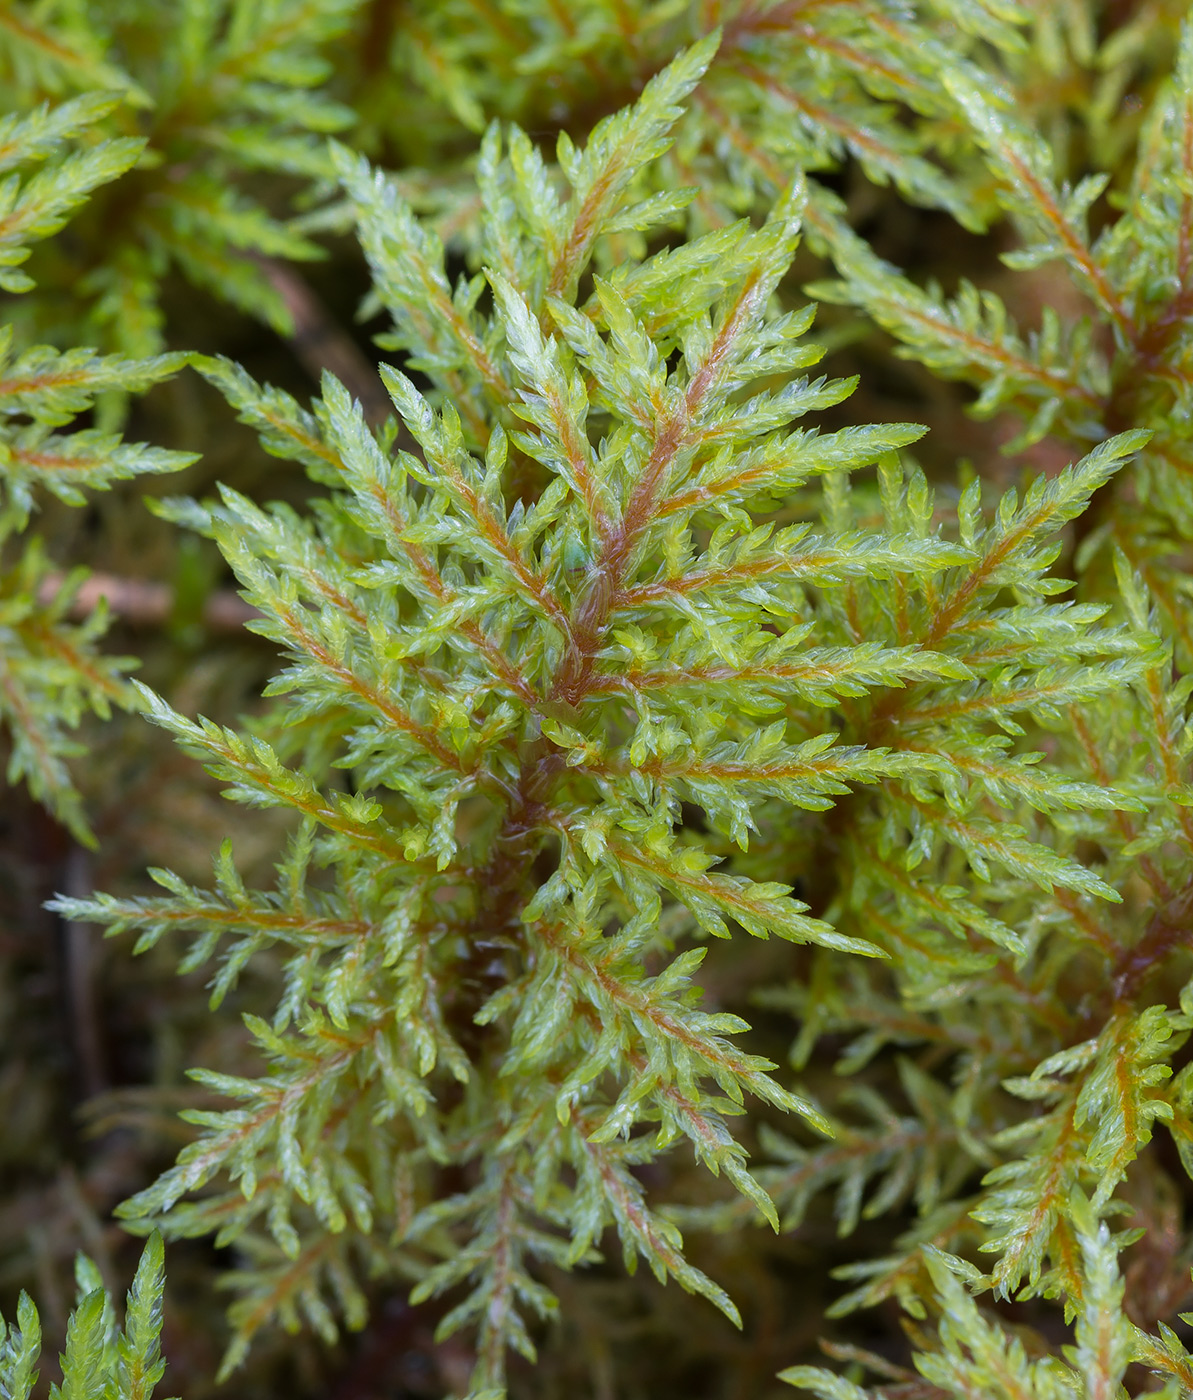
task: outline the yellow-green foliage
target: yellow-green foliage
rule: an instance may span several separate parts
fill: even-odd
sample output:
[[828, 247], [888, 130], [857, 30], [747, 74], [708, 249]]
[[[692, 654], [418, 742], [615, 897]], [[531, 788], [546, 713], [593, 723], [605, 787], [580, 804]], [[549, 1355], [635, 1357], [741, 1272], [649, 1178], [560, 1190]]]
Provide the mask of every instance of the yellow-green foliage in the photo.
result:
[[[830, 1202], [840, 1233], [861, 1240], [830, 1318], [895, 1301], [908, 1316], [909, 1366], [851, 1344], [829, 1343], [847, 1374], [800, 1363], [782, 1378], [831, 1400], [875, 1394], [1115, 1398], [1149, 1369], [1172, 1398], [1189, 1390], [1193, 1363], [1173, 1326], [1190, 1290], [1184, 1243], [1172, 1243], [1148, 1300], [1127, 1296], [1123, 1277], [1145, 1275], [1193, 1167], [1193, 968], [1192, 603], [1193, 503], [1193, 23], [1178, 5], [829, 2], [206, 0], [28, 9], [0, 0], [0, 50], [11, 107], [0, 162], [43, 167], [0, 187], [0, 283], [26, 295], [17, 331], [59, 344], [7, 351], [0, 377], [0, 704], [15, 778], [85, 835], [65, 734], [83, 710], [134, 694], [98, 645], [102, 616], [74, 625], [25, 526], [42, 490], [78, 505], [82, 490], [189, 460], [106, 432], [129, 399], [189, 362], [272, 454], [307, 472], [299, 503], [258, 501], [229, 483], [216, 498], [161, 500], [157, 515], [216, 544], [278, 661], [260, 713], [233, 726], [190, 715], [145, 685], [136, 701], [247, 808], [275, 808], [289, 822], [272, 885], [248, 879], [225, 841], [209, 887], [157, 868], [158, 892], [58, 898], [59, 915], [137, 934], [137, 951], [187, 937], [181, 970], [211, 969], [210, 1017], [225, 1017], [246, 970], [264, 968], [239, 1065], [192, 1071], [210, 1096], [175, 1164], [117, 1208], [130, 1230], [233, 1246], [230, 1373], [265, 1328], [359, 1329], [387, 1289], [465, 1339], [473, 1397], [504, 1394], [510, 1352], [533, 1362], [571, 1274], [613, 1252], [654, 1272], [741, 1324], [734, 1280], [698, 1266], [691, 1241], [767, 1228], [789, 1235]], [[332, 373], [309, 407], [222, 354], [170, 354], [160, 295], [174, 271], [289, 335], [297, 328], [270, 269], [350, 229], [360, 242], [392, 416], [378, 424]], [[865, 367], [892, 353], [968, 390], [971, 416], [998, 429], [948, 470], [950, 417], [910, 424], [870, 411]], [[905, 273], [884, 255], [865, 211], [910, 206], [937, 239]], [[982, 236], [1003, 250], [996, 286], [955, 278], [944, 242]], [[760, 1054], [749, 1010], [792, 1030], [786, 1063]], [[119, 1362], [157, 1371], [141, 1311]], [[730, 1008], [714, 997], [719, 967], [749, 983]], [[785, 943], [753, 982], [750, 939]], [[70, 231], [24, 260], [91, 193]], [[100, 1327], [89, 1297], [70, 1336]], [[105, 424], [67, 430], [93, 404]]]
[[[141, 391], [180, 368], [184, 357], [171, 354], [136, 360], [75, 348], [59, 350], [47, 345], [21, 346], [9, 324], [0, 333], [0, 550], [26, 527], [39, 489], [75, 506], [84, 502], [82, 488], [101, 488], [137, 473], [174, 471], [190, 458], [143, 444], [123, 444], [117, 435], [92, 428], [60, 433], [104, 394]], [[105, 715], [111, 703], [129, 702], [118, 659], [98, 655], [94, 643], [105, 627], [102, 612], [78, 627], [63, 620], [80, 578], [52, 581], [50, 567], [34, 539], [17, 557], [5, 549], [0, 577], [0, 714], [12, 738], [7, 780], [26, 779], [33, 793], [84, 838], [88, 828], [64, 760], [77, 749], [65, 735], [88, 706]], [[0, 191], [0, 285], [9, 293], [29, 292], [35, 284], [24, 269], [34, 241], [56, 232], [91, 191], [123, 174], [143, 155], [144, 142], [134, 138], [94, 140], [94, 128], [118, 107], [116, 98], [94, 95], [6, 117], [0, 127], [0, 170], [8, 172]]]
[[[128, 1295], [124, 1328], [118, 1327], [110, 1297], [94, 1262], [80, 1253], [74, 1266], [79, 1299], [66, 1329], [65, 1351], [60, 1359], [62, 1380], [49, 1386], [50, 1400], [87, 1400], [100, 1395], [116, 1400], [148, 1400], [167, 1368], [160, 1352], [164, 1251], [161, 1237], [155, 1234], [145, 1249]], [[28, 1400], [38, 1379], [37, 1365], [41, 1347], [41, 1327], [37, 1309], [26, 1293], [20, 1294], [15, 1325], [6, 1326], [0, 1318], [0, 1388], [9, 1400]]]

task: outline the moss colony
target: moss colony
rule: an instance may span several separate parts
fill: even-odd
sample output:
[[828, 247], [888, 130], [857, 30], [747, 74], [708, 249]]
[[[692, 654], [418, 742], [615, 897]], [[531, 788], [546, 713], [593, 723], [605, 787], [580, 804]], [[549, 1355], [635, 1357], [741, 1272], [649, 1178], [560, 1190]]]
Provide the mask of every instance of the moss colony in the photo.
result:
[[[189, 1400], [617, 1397], [1040, 1400], [1191, 1394], [1193, 1031], [1193, 20], [1169, 0], [0, 0], [0, 288], [0, 738], [8, 779], [0, 825], [0, 1290], [11, 1325], [0, 1364], [4, 1400], [146, 1400], [159, 1381]], [[111, 1301], [136, 1273], [123, 1323]]]

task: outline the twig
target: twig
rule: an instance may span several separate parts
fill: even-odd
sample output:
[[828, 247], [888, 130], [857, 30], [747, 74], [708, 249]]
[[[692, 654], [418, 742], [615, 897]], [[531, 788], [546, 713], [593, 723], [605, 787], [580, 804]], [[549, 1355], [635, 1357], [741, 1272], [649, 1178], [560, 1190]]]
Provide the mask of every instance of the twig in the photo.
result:
[[387, 392], [374, 366], [351, 337], [343, 330], [305, 279], [287, 264], [268, 258], [258, 258], [258, 262], [268, 280], [283, 299], [294, 323], [294, 332], [288, 342], [303, 367], [318, 385], [325, 369], [335, 375], [361, 404], [367, 423], [376, 428], [394, 412]]
[[[68, 609], [68, 617], [74, 621], [85, 620], [105, 599], [112, 614], [126, 624], [138, 627], [158, 627], [169, 621], [174, 609], [174, 591], [169, 585], [158, 581], [127, 578], [98, 571], [90, 575], [79, 588]], [[205, 601], [202, 613], [202, 623], [212, 632], [236, 632], [260, 613], [231, 590], [222, 590], [211, 594]], [[64, 574], [54, 573], [46, 577], [39, 591], [39, 601], [44, 607], [51, 604], [65, 581]]]

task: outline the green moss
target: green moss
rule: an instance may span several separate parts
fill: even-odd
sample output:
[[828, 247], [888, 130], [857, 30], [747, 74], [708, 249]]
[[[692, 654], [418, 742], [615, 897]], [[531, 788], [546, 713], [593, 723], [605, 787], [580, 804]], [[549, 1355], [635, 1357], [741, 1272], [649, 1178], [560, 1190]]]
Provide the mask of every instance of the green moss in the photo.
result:
[[[195, 1396], [232, 1371], [254, 1396], [292, 1388], [270, 1339], [279, 1327], [322, 1339], [325, 1391], [494, 1394], [776, 1394], [775, 1376], [821, 1395], [1120, 1396], [1149, 1368], [1175, 1397], [1193, 1376], [1176, 1324], [1189, 1299], [1191, 894], [1189, 364], [1193, 333], [1193, 34], [1176, 7], [727, 3], [125, 3], [0, 12], [8, 119], [0, 281], [19, 297], [0, 381], [0, 704], [10, 775], [99, 853], [98, 886], [54, 898], [67, 957], [88, 923], [135, 934], [142, 965], [111, 954], [98, 1011], [68, 966], [65, 1016], [107, 1044], [112, 1066], [84, 1077], [101, 1120], [159, 1134], [0, 1152], [16, 1191], [47, 1159], [85, 1172], [79, 1229], [101, 1238], [104, 1214], [176, 1243], [187, 1332], [204, 1338], [181, 1382]], [[62, 1393], [146, 1394], [157, 1379], [158, 1254], [119, 1342], [93, 1287], [70, 1325]], [[82, 559], [123, 577], [127, 538], [150, 540], [158, 611], [128, 636], [152, 684], [131, 687], [64, 571]], [[99, 487], [193, 462], [212, 459], [147, 514], [117, 489], [85, 538], [65, 521]], [[112, 701], [144, 712], [198, 762], [146, 783], [141, 716], [71, 732]], [[54, 1290], [56, 1245], [0, 1226], [0, 1253]], [[37, 1326], [26, 1300], [7, 1350], [22, 1400]], [[26, 1056], [44, 1137], [59, 1069]], [[235, 1293], [222, 1368], [210, 1302], [216, 1274]], [[343, 327], [359, 299], [383, 363]], [[197, 850], [218, 826], [227, 832], [205, 884]], [[111, 431], [127, 416], [163, 446], [131, 446]], [[25, 974], [19, 955], [0, 965], [6, 999]], [[308, 407], [298, 366], [325, 371]], [[184, 1142], [157, 1108], [183, 1102]], [[817, 1336], [845, 1373], [813, 1365]], [[215, 808], [201, 767], [237, 806]]]

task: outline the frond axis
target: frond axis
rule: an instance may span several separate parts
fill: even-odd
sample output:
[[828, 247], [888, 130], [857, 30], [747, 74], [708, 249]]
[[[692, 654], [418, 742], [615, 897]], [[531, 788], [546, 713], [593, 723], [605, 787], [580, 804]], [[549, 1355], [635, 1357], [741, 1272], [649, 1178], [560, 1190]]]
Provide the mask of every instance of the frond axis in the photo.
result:
[[897, 665], [905, 659], [897, 648], [886, 648], [861, 660], [837, 649], [811, 648], [802, 652], [797, 660], [742, 664], [710, 663], [651, 670], [633, 666], [595, 674], [589, 687], [591, 695], [701, 689], [712, 685], [739, 683], [789, 690], [803, 686], [832, 692], [835, 682], [860, 683], [887, 662]]
[[18, 629], [39, 647], [59, 657], [95, 691], [114, 703], [126, 703], [128, 696], [127, 687], [96, 663], [95, 659], [73, 644], [71, 633], [63, 628], [49, 625], [44, 618], [35, 615], [18, 624]]
[[36, 718], [28, 696], [17, 682], [10, 669], [0, 657], [0, 691], [6, 700], [9, 711], [16, 719], [16, 732], [20, 733], [32, 751], [37, 769], [38, 782], [47, 794], [53, 793], [61, 781], [60, 767], [46, 741], [44, 731]]
[[888, 170], [897, 168], [900, 158], [907, 159], [906, 155], [883, 143], [872, 131], [848, 121], [824, 104], [814, 102], [794, 89], [782, 85], [775, 78], [752, 63], [740, 60], [733, 66], [744, 79], [782, 102], [818, 127], [839, 137], [846, 146], [874, 160], [875, 164]]
[[418, 723], [407, 710], [395, 703], [390, 697], [339, 660], [310, 633], [295, 610], [284, 605], [275, 605], [276, 616], [286, 627], [287, 640], [291, 641], [336, 680], [338, 684], [381, 715], [396, 729], [411, 738], [444, 768], [452, 770], [464, 776], [475, 775], [475, 769], [469, 767], [460, 756], [441, 741], [436, 734]]
[[[425, 586], [440, 606], [449, 606], [455, 596], [426, 550], [419, 544], [406, 538], [409, 524], [379, 481], [373, 479], [368, 487], [375, 503], [383, 513], [389, 524], [393, 539], [406, 554]], [[486, 660], [508, 688], [532, 709], [538, 709], [539, 697], [502, 649], [493, 642], [475, 620], [466, 618], [460, 621], [459, 627], [464, 636], [480, 649]], [[527, 570], [510, 543], [510, 550], [525, 574], [526, 587], [530, 588], [539, 580]]]
[[[769, 1103], [776, 1103], [776, 1087], [755, 1057], [744, 1054], [719, 1036], [704, 1038], [697, 1034], [674, 1015], [652, 1003], [648, 994], [630, 986], [615, 976], [599, 961], [588, 958], [567, 938], [563, 928], [541, 923], [534, 929], [539, 938], [586, 978], [590, 978], [612, 1002], [619, 1005], [633, 1017], [642, 1017], [657, 1029], [664, 1038], [680, 1044], [708, 1066], [708, 1073], [719, 1070], [732, 1076], [758, 1097]], [[674, 1085], [659, 1084], [658, 1092], [663, 1093]], [[637, 1068], [646, 1070], [646, 1059], [641, 1059]], [[599, 1017], [594, 1025], [600, 1030]]]
[[[485, 539], [504, 561], [526, 596], [532, 599], [541, 612], [567, 637], [569, 618], [542, 573], [529, 564], [511, 538], [504, 522], [460, 471], [458, 462], [444, 452], [431, 453], [426, 448], [428, 464], [450, 480], [453, 493], [470, 516]], [[424, 550], [404, 539], [403, 544], [428, 586], [437, 591], [441, 598], [448, 597], [446, 586]], [[372, 493], [379, 506], [386, 511], [397, 536], [401, 536], [407, 526], [377, 483]], [[382, 376], [388, 384], [394, 379], [383, 370]]]
[[656, 1276], [670, 1275], [689, 1291], [700, 1291], [737, 1325], [741, 1325], [740, 1314], [728, 1296], [700, 1271], [685, 1259], [671, 1229], [661, 1228], [645, 1205], [641, 1186], [627, 1171], [618, 1169], [606, 1144], [592, 1141], [586, 1133], [582, 1138], [585, 1150], [599, 1177], [624, 1243], [628, 1233], [638, 1253], [648, 1262]]
[[237, 751], [224, 734], [213, 727], [201, 733], [202, 749], [234, 772], [243, 775], [242, 781], [259, 790], [270, 794], [273, 799], [302, 813], [361, 849], [368, 850], [395, 864], [406, 867], [420, 867], [430, 872], [438, 872], [434, 857], [411, 858], [402, 843], [390, 839], [351, 819], [326, 800], [314, 783], [304, 785], [301, 792], [279, 794], [272, 781], [272, 774], [266, 766]]
[[[1111, 777], [1087, 721], [1079, 706], [1073, 705], [1068, 710], [1068, 717], [1095, 780], [1101, 786], [1110, 787]], [[1148, 852], [1140, 852], [1135, 858], [1140, 871], [1160, 901], [1165, 902], [1172, 897], [1172, 889]], [[1129, 812], [1120, 808], [1114, 810], [1113, 817], [1125, 846], [1134, 840], [1137, 834], [1136, 824]]]
[[757, 305], [769, 293], [762, 268], [755, 268], [741, 287], [703, 361], [690, 380], [679, 406], [656, 426], [651, 454], [633, 488], [618, 526], [608, 539], [591, 571], [592, 583], [577, 609], [571, 628], [572, 641], [553, 685], [550, 698], [576, 706], [587, 693], [593, 675], [595, 655], [601, 644], [612, 612], [623, 603], [625, 571], [637, 541], [655, 517], [659, 487], [670, 464], [687, 441], [695, 415], [705, 395], [714, 386], [723, 365]]
[[[997, 157], [1006, 163], [1014, 182], [1018, 182], [1036, 208], [1043, 222], [1057, 236], [1071, 263], [1080, 273], [1126, 343], [1130, 343], [1133, 334], [1134, 324], [1117, 291], [1111, 284], [1103, 268], [1099, 266], [1086, 243], [1079, 235], [1057, 202], [1054, 192], [1020, 148], [1013, 134], [1005, 133], [1006, 139], [997, 149]], [[983, 144], [993, 146], [993, 141], [988, 138]], [[1002, 125], [998, 118], [994, 117], [995, 124]]]

